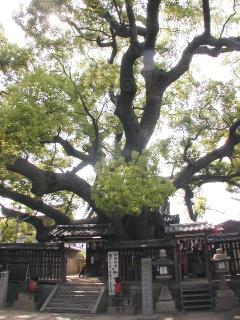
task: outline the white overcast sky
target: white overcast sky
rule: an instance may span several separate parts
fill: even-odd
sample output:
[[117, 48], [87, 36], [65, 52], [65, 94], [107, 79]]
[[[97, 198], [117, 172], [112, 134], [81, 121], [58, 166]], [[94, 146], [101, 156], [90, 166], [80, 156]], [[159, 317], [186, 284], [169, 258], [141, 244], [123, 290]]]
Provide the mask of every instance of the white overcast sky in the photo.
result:
[[[232, 219], [240, 220], [240, 201], [234, 200], [233, 197], [240, 199], [240, 196], [235, 196], [226, 192], [223, 184], [208, 184], [203, 189], [203, 196], [207, 196], [207, 207], [211, 208], [209, 209], [203, 219], [215, 224], [219, 223], [225, 220]], [[27, 4], [30, 0], [9, 0], [5, 1], [1, 0], [0, 17], [0, 22], [4, 28], [6, 34], [11, 42], [14, 42], [19, 45], [24, 45], [25, 40], [23, 31], [16, 25], [12, 18], [13, 12], [18, 9], [21, 3]], [[219, 80], [228, 78], [229, 74], [226, 68], [220, 67], [215, 59], [207, 57], [200, 57], [202, 63], [200, 69], [203, 75], [207, 70], [214, 80]], [[181, 222], [184, 222], [186, 215], [182, 197], [175, 197], [171, 202], [171, 213], [174, 214], [180, 213], [182, 217]]]
[[11, 42], [15, 42], [19, 45], [23, 45], [25, 41], [24, 36], [24, 34], [20, 27], [14, 22], [12, 18], [13, 12], [18, 10], [20, 4], [29, 2], [29, 0], [10, 0], [4, 1], [2, 0], [0, 3], [0, 22], [4, 28], [6, 34]]

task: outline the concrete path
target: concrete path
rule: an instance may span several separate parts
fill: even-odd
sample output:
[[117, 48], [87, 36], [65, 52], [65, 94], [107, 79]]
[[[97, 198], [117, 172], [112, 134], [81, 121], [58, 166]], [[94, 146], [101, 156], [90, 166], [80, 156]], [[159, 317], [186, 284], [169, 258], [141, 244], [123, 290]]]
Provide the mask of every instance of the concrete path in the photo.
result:
[[[62, 320], [124, 320], [138, 320], [139, 316], [121, 316], [99, 315], [89, 316], [89, 315], [65, 314], [44, 313], [32, 312], [19, 311], [7, 309], [2, 309], [0, 312], [0, 320]], [[216, 312], [212, 311], [208, 312], [197, 312], [181, 313], [165, 315], [158, 315], [158, 320], [240, 320], [240, 308], [227, 312]]]

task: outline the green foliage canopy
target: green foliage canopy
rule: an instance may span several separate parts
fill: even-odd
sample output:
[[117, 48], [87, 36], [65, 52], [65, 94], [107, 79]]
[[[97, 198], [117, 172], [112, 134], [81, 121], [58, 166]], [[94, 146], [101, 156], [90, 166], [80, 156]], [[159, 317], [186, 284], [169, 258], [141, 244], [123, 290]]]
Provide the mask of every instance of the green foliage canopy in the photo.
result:
[[[0, 96], [0, 195], [11, 198], [14, 208], [22, 200], [26, 214], [31, 214], [38, 209], [51, 218], [51, 225], [70, 222], [82, 199], [100, 216], [106, 214], [108, 218], [117, 213], [121, 216], [131, 214], [140, 216], [143, 209], [154, 212], [178, 189], [184, 189], [186, 202], [190, 207], [196, 190], [207, 182], [227, 182], [234, 191], [239, 189], [240, 164], [239, 131], [240, 112], [239, 95], [239, 76], [233, 77], [239, 72], [239, 7], [235, 2], [223, 9], [222, 1], [194, 0], [189, 1], [129, 0], [84, 0], [79, 2], [72, 0], [31, 0], [28, 6], [23, 6], [14, 19], [25, 31], [29, 41], [25, 49], [10, 44], [2, 32], [0, 51], [1, 84], [3, 91]], [[209, 56], [209, 62], [221, 55], [235, 62], [231, 80], [210, 80], [202, 76], [195, 76], [201, 67], [194, 68], [196, 55]], [[82, 169], [89, 165], [96, 173], [85, 179]], [[205, 205], [202, 199], [194, 209], [201, 215], [204, 211]], [[154, 157], [150, 151], [153, 144]]]
[[146, 208], [153, 212], [161, 206], [165, 204], [166, 200], [174, 193], [175, 189], [170, 180], [159, 176], [158, 165], [158, 161], [153, 156], [149, 156], [149, 152], [146, 152], [140, 156], [137, 153], [133, 154], [133, 159], [127, 164], [122, 157], [106, 165], [100, 166], [97, 171], [97, 176], [94, 187], [93, 197], [97, 206], [108, 213], [109, 215], [118, 213], [119, 215], [132, 214], [140, 214], [143, 207]]

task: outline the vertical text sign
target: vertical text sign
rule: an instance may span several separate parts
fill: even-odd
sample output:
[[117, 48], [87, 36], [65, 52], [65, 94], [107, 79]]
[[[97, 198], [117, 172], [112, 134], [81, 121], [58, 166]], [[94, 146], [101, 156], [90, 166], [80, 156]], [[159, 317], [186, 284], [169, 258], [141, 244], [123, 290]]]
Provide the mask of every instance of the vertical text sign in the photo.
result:
[[152, 286], [152, 263], [151, 258], [142, 258], [141, 261], [142, 284], [142, 312], [143, 316], [149, 316], [153, 315], [153, 305]]
[[119, 261], [118, 252], [116, 251], [112, 251], [108, 252], [108, 281], [109, 291], [109, 295], [114, 295], [115, 279], [115, 278], [119, 276]]

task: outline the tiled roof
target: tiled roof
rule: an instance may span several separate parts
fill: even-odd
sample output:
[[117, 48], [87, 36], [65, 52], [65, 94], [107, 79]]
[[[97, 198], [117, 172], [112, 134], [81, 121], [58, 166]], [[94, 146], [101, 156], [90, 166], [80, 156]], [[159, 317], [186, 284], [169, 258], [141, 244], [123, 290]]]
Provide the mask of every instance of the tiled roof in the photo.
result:
[[113, 227], [109, 224], [84, 224], [80, 225], [61, 225], [57, 226], [54, 230], [49, 233], [49, 237], [52, 239], [60, 239], [65, 241], [72, 240], [82, 240], [96, 238], [96, 237], [107, 238], [111, 237], [114, 233]]
[[212, 234], [208, 236], [208, 243], [220, 243], [224, 242], [239, 241], [240, 239], [240, 232], [236, 232], [234, 233], [230, 233], [216, 234]]
[[48, 243], [0, 243], [0, 250], [3, 249], [14, 250], [18, 249], [19, 250], [57, 250], [61, 247], [63, 247], [63, 244], [58, 242], [53, 242], [55, 243], [50, 242]]
[[163, 247], [161, 248], [169, 247], [173, 247], [175, 246], [175, 242], [172, 238], [170, 239], [165, 238], [163, 239], [158, 239], [138, 240], [118, 241], [109, 241], [104, 244], [104, 249], [130, 249], [135, 249], [140, 248], [138, 249], [151, 248], [156, 248]]
[[195, 223], [177, 224], [171, 224], [167, 227], [164, 228], [165, 232], [168, 233], [172, 233], [176, 234], [183, 233], [195, 233], [204, 232], [210, 231], [214, 229], [214, 227], [213, 225], [206, 222], [198, 222], [200, 223]]
[[225, 221], [221, 223], [216, 225], [215, 227], [222, 227], [226, 233], [231, 233], [240, 232], [240, 221], [234, 220], [228, 220], [226, 221]]

